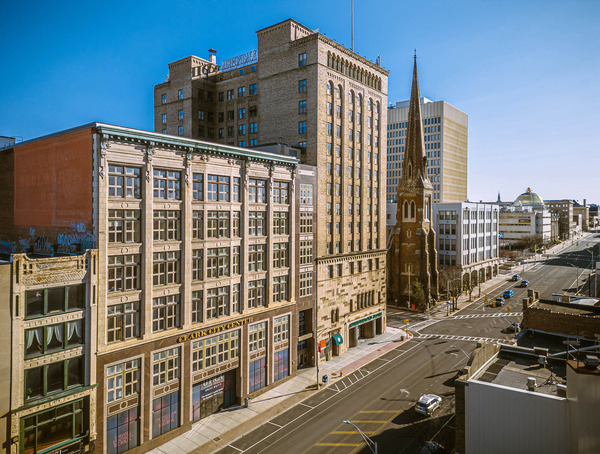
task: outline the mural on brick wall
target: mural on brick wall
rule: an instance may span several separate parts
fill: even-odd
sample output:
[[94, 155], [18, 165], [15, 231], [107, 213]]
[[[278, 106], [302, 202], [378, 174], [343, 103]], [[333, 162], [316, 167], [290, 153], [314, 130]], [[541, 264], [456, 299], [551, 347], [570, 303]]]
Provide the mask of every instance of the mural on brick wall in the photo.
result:
[[60, 254], [68, 254], [82, 252], [88, 249], [96, 248], [96, 237], [92, 230], [87, 230], [86, 225], [83, 221], [78, 223], [72, 223], [69, 232], [59, 233], [55, 239], [44, 235], [37, 236], [34, 228], [29, 228], [29, 237], [21, 238], [17, 241], [5, 241], [0, 238], [0, 253], [25, 253], [32, 252], [45, 255]]

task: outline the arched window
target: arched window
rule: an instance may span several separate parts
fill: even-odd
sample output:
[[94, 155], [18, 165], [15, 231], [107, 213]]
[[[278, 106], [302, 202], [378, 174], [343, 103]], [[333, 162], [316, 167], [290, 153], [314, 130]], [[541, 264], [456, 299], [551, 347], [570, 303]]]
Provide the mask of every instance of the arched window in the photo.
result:
[[336, 322], [339, 321], [339, 308], [336, 308], [335, 312], [336, 318]]
[[413, 202], [415, 201], [411, 202], [411, 219], [415, 219], [415, 202]]
[[333, 91], [333, 83], [330, 81], [327, 85], [327, 93], [328, 95], [332, 95]]
[[408, 165], [407, 177], [410, 179], [412, 179], [412, 164], [410, 161]]
[[408, 203], [406, 200], [404, 203], [404, 216], [402, 216], [406, 219], [408, 219], [409, 215], [408, 208]]

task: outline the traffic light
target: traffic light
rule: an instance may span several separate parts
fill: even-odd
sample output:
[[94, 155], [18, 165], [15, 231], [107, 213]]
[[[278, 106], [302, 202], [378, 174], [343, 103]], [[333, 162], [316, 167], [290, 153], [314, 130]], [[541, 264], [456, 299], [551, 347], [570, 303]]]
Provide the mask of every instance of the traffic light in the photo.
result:
[[510, 313], [511, 309], [510, 310], [510, 306], [507, 306], [506, 308], [506, 312], [509, 313]]

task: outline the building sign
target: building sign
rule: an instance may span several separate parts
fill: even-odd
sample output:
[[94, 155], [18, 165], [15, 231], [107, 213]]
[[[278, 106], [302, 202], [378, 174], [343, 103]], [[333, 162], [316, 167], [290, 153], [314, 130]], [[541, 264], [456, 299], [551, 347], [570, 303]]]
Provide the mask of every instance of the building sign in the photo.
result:
[[254, 63], [258, 62], [258, 54], [256, 50], [250, 52], [231, 58], [222, 61], [221, 66], [221, 71], [227, 71], [231, 70]]
[[530, 220], [529, 218], [525, 219], [521, 218], [519, 219], [519, 223], [521, 223], [530, 224]]
[[352, 328], [354, 327], [376, 319], [381, 317], [382, 316], [382, 312], [380, 312], [366, 317], [362, 319], [352, 322], [349, 327]]
[[216, 377], [212, 378], [201, 383], [201, 400], [204, 400], [224, 392], [225, 376], [221, 375]]
[[181, 336], [177, 339], [177, 342], [180, 343], [213, 334], [226, 330], [233, 328], [242, 326], [249, 323], [253, 322], [253, 316], [242, 320], [232, 322], [204, 330], [197, 331], [192, 333]]
[[78, 440], [78, 441], [74, 443], [69, 445], [63, 446], [57, 450], [51, 451], [47, 454], [72, 454], [79, 453], [83, 452], [82, 440]]

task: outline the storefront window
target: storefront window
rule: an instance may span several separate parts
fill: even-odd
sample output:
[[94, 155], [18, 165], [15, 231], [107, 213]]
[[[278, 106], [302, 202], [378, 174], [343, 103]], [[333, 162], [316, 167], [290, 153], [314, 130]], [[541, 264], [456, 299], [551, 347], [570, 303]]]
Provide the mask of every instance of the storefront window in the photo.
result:
[[152, 409], [152, 437], [154, 438], [166, 433], [178, 427], [179, 415], [179, 391], [163, 396], [153, 400]]
[[138, 408], [136, 407], [107, 418], [107, 454], [119, 454], [138, 446], [139, 442], [139, 415]]
[[249, 392], [251, 393], [260, 389], [266, 386], [266, 358], [261, 358], [257, 360], [250, 363], [249, 374]]
[[277, 352], [275, 352], [274, 357], [274, 381], [277, 381], [286, 377], [289, 376], [289, 349], [288, 349]]
[[58, 444], [84, 436], [87, 430], [84, 423], [84, 399], [53, 408], [22, 419], [23, 435], [23, 453], [26, 454], [34, 453], [49, 449]]

